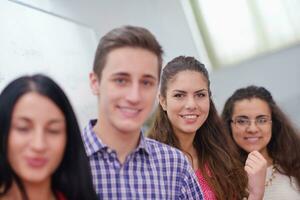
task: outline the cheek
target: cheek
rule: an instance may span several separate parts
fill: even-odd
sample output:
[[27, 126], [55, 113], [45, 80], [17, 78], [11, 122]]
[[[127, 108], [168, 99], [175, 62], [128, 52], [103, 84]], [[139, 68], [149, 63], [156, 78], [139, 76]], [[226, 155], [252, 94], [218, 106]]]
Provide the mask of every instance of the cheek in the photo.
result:
[[147, 95], [143, 95], [141, 96], [145, 98], [143, 99], [146, 99], [152, 106], [152, 103], [154, 103], [156, 99], [157, 95], [156, 96], [156, 92], [152, 92], [154, 91], [147, 93], [145, 94]]
[[272, 130], [270, 127], [267, 131], [266, 129], [265, 135], [268, 137], [266, 137], [268, 141], [267, 142], [269, 143], [271, 139], [272, 135]]
[[103, 93], [99, 96], [98, 103], [98, 107], [101, 108], [99, 109], [105, 111], [106, 109], [106, 112], [111, 112], [109, 111], [108, 111], [115, 104], [117, 99], [120, 99], [118, 98], [122, 95], [118, 92], [112, 92], [114, 93], [104, 94]]
[[174, 121], [178, 116], [178, 115], [182, 109], [183, 106], [179, 103], [177, 102], [169, 101], [166, 108], [167, 108], [167, 115], [170, 121], [173, 123]]
[[53, 153], [52, 157], [54, 157], [56, 161], [57, 162], [55, 162], [58, 166], [61, 161], [64, 155], [64, 154], [66, 147], [66, 139], [67, 141], [65, 134], [63, 137], [63, 135], [60, 137], [56, 138], [51, 141], [52, 151], [52, 155]]
[[[104, 81], [99, 85], [99, 99], [104, 100], [109, 101], [109, 99], [113, 99], [117, 97], [115, 96], [121, 96], [122, 92], [123, 91], [119, 89], [114, 87], [113, 84], [107, 83]], [[113, 92], [110, 91], [115, 91]]]
[[16, 147], [13, 149], [9, 148], [8, 151], [7, 155], [7, 159], [11, 167], [16, 171], [17, 166], [21, 165], [20, 164], [19, 162], [18, 164], [18, 160], [21, 160], [18, 157], [21, 155], [17, 152], [19, 151], [16, 151]]
[[210, 108], [209, 100], [205, 102], [202, 107], [203, 107], [203, 109], [208, 116]]
[[180, 108], [179, 110], [178, 105], [173, 103], [174, 102], [169, 101], [168, 103], [167, 101], [166, 112], [167, 116], [169, 120], [171, 123], [172, 124], [177, 124], [178, 118], [178, 113], [180, 112]]
[[198, 108], [202, 111], [200, 112], [207, 113], [208, 115], [210, 108], [210, 102], [208, 98], [206, 99], [202, 99], [198, 100], [197, 105], [198, 103]]
[[[16, 133], [12, 131], [13, 132], [9, 133], [8, 142], [8, 152], [9, 156], [11, 154], [19, 155], [18, 154], [24, 151], [27, 145], [27, 140], [28, 140], [25, 134], [23, 136], [20, 134]], [[28, 134], [27, 135], [28, 137]]]
[[154, 103], [157, 97], [157, 89], [152, 89], [149, 91], [144, 92], [144, 94], [141, 94], [143, 98], [143, 101], [147, 102], [146, 101], [152, 106]]
[[240, 143], [243, 136], [243, 134], [239, 129], [238, 131], [235, 127], [231, 127], [232, 132], [232, 136], [235, 142], [238, 144]]
[[8, 158], [7, 157], [8, 161], [13, 169], [18, 173], [19, 170], [18, 170], [21, 165], [22, 167], [22, 156], [25, 151], [26, 153], [27, 142], [26, 137], [20, 137], [19, 134], [13, 133], [14, 132], [10, 133], [9, 132], [8, 145], [7, 150], [8, 150], [7, 154]]

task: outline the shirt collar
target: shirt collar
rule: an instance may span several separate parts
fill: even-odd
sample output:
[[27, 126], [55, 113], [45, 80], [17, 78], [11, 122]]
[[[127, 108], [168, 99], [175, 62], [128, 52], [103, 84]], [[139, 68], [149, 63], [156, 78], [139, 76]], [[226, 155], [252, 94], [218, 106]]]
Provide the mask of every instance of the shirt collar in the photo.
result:
[[102, 150], [107, 149], [107, 147], [106, 145], [102, 143], [101, 139], [98, 137], [97, 136], [93, 129], [94, 125], [96, 124], [97, 120], [90, 120], [90, 121], [86, 127], [84, 128], [83, 135], [83, 139], [86, 150], [88, 156], [90, 156], [95, 153]]
[[[90, 120], [90, 121], [86, 127], [84, 128], [83, 135], [84, 144], [86, 149], [87, 155], [90, 156], [95, 153], [100, 151], [104, 151], [108, 149], [109, 147], [101, 141], [102, 140], [98, 137], [93, 129], [93, 128], [97, 121], [96, 119], [92, 119], [94, 120]], [[150, 155], [150, 150], [149, 146], [146, 141], [146, 139], [142, 132], [140, 134], [140, 138], [139, 143], [137, 147], [133, 152], [144, 152], [149, 155]]]
[[140, 140], [138, 145], [135, 151], [136, 152], [144, 152], [149, 155], [150, 155], [150, 150], [149, 146], [146, 141], [146, 139], [142, 132], [140, 134]]

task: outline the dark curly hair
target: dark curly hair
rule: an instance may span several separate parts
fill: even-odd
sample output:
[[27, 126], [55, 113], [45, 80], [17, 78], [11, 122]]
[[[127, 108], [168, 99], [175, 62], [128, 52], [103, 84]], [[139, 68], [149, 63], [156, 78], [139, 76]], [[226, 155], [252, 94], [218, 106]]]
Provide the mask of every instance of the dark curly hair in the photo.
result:
[[[224, 122], [227, 129], [231, 134], [232, 138], [231, 121], [232, 117], [234, 108], [236, 102], [246, 99], [259, 99], [267, 103], [271, 111], [272, 125], [272, 134], [271, 139], [267, 146], [267, 151], [269, 155], [273, 160], [273, 162], [279, 165], [281, 169], [277, 169], [282, 173], [290, 177], [295, 177], [297, 181], [298, 185], [300, 185], [300, 138], [299, 133], [284, 113], [279, 107], [274, 100], [270, 92], [265, 88], [251, 85], [247, 87], [238, 89], [230, 96], [226, 102], [222, 113], [222, 117]], [[240, 148], [240, 152], [241, 158], [244, 162], [246, 160], [247, 152]]]

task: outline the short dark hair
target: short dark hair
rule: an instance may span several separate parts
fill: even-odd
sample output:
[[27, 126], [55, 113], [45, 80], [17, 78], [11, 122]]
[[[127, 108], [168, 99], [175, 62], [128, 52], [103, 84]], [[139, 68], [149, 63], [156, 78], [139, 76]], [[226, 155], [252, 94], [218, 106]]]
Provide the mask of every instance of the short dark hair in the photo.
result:
[[[251, 85], [246, 87], [237, 89], [227, 100], [225, 103], [222, 114], [222, 117], [226, 127], [229, 131], [232, 138], [233, 139], [232, 135], [231, 122], [236, 102], [244, 100], [259, 99], [265, 102], [268, 106], [271, 112], [272, 124], [272, 134], [271, 139], [267, 146], [267, 150], [269, 155], [273, 160], [277, 164], [281, 167], [278, 170], [287, 175], [295, 177], [299, 186], [300, 184], [300, 138], [299, 133], [285, 114], [276, 103], [270, 92], [266, 88], [253, 85]], [[247, 152], [240, 148], [241, 159], [246, 160], [247, 156]]]
[[8, 136], [10, 130], [13, 110], [18, 100], [24, 95], [31, 92], [34, 92], [44, 96], [51, 100], [62, 112], [66, 120], [67, 141], [64, 155], [60, 164], [52, 176], [52, 190], [55, 192], [59, 191], [65, 195], [67, 199], [74, 199], [78, 200], [83, 199], [98, 199], [93, 188], [91, 172], [88, 159], [86, 155], [83, 142], [81, 138], [80, 129], [75, 115], [71, 105], [67, 97], [63, 91], [53, 80], [46, 76], [39, 74], [31, 76], [23, 76], [14, 80], [6, 86], [0, 95], [0, 176], [0, 189], [4, 188], [0, 192], [0, 196], [5, 195], [15, 180], [18, 187], [19, 187], [24, 199], [28, 198], [22, 182], [12, 169], [7, 158]]
[[149, 51], [153, 53], [157, 56], [159, 65], [158, 76], [159, 78], [160, 74], [162, 65], [162, 56], [163, 52], [162, 48], [158, 42], [153, 34], [148, 30], [144, 28], [135, 26], [121, 26], [123, 27], [116, 28], [110, 31], [102, 37], [99, 43], [96, 51], [94, 60], [93, 69], [94, 73], [100, 78], [105, 65], [108, 53], [115, 49], [125, 47], [132, 47], [141, 48]]

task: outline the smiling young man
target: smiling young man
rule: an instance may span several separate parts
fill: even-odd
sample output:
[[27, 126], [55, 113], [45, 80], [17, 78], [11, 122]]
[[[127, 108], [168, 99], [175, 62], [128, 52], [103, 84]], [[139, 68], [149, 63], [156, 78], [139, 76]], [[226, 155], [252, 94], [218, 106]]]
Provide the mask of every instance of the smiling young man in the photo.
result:
[[202, 194], [194, 173], [185, 156], [178, 150], [150, 139], [145, 138], [141, 133], [141, 127], [151, 112], [156, 96], [159, 83], [162, 61], [162, 48], [152, 34], [145, 28], [130, 26], [125, 26], [111, 30], [101, 39], [96, 52], [93, 71], [90, 75], [90, 84], [93, 92], [98, 98], [98, 120], [91, 120], [84, 130], [83, 138], [90, 161], [95, 189], [101, 199], [202, 199]]

